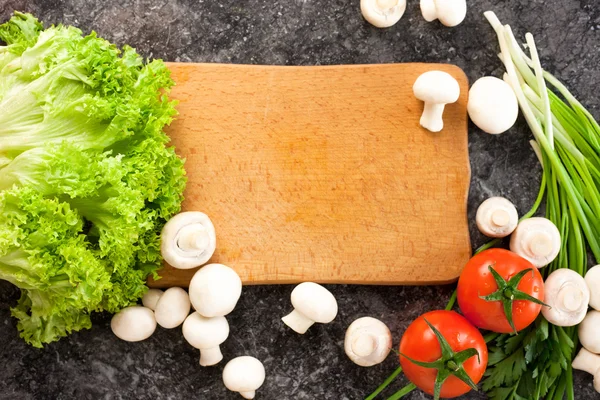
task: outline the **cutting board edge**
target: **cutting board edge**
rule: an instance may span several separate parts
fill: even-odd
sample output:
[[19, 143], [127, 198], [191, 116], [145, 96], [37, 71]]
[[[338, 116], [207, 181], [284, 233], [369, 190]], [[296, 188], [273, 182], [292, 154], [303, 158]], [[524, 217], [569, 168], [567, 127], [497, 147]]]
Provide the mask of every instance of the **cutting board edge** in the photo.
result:
[[[419, 281], [378, 281], [330, 280], [313, 280], [310, 281], [324, 285], [346, 285], [369, 286], [426, 286], [449, 285], [457, 282], [459, 276], [447, 280]], [[243, 286], [257, 286], [296, 285], [307, 280], [278, 280], [276, 281], [250, 281], [242, 282]], [[161, 284], [161, 280], [157, 281], [148, 281], [148, 288], [166, 289], [174, 286], [168, 282], [163, 282], [166, 284]], [[188, 288], [188, 285], [179, 287]]]
[[456, 78], [464, 80], [469, 88], [469, 79], [464, 70], [457, 65], [448, 63], [429, 63], [421, 62], [395, 63], [353, 64], [339, 64], [317, 65], [301, 65], [253, 64], [208, 63], [186, 62], [177, 62], [165, 61], [165, 66], [177, 65], [177, 67], [194, 68], [206, 66], [207, 67], [224, 67], [237, 69], [252, 68], [260, 69], [271, 68], [276, 69], [280, 68], [285, 69], [346, 69], [375, 68], [392, 68], [397, 65], [434, 66], [442, 66], [446, 69], [454, 70], [457, 74]]

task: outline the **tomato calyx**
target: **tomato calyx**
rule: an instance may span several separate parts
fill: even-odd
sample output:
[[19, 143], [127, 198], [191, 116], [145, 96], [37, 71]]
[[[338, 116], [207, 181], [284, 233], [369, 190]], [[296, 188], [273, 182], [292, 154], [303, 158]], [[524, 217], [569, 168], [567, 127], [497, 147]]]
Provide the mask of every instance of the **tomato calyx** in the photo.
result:
[[459, 352], [454, 352], [445, 338], [437, 329], [424, 318], [425, 321], [436, 337], [441, 348], [442, 356], [438, 360], [431, 362], [424, 362], [415, 360], [401, 353], [400, 354], [411, 362], [422, 367], [436, 369], [437, 373], [434, 388], [434, 399], [437, 400], [440, 398], [441, 387], [448, 377], [452, 375], [456, 377], [465, 383], [473, 389], [478, 390], [476, 385], [463, 367], [463, 363], [472, 357], [476, 355], [480, 363], [480, 356], [478, 351], [474, 348], [469, 348]]
[[514, 300], [523, 300], [530, 301], [543, 306], [548, 306], [548, 305], [536, 298], [522, 291], [517, 288], [520, 282], [527, 273], [534, 272], [532, 268], [522, 270], [507, 281], [494, 269], [492, 265], [488, 265], [488, 269], [492, 275], [497, 285], [498, 289], [494, 292], [486, 296], [478, 296], [482, 299], [489, 302], [501, 301], [503, 305], [505, 315], [511, 328], [516, 335], [517, 331], [514, 324], [512, 311]]

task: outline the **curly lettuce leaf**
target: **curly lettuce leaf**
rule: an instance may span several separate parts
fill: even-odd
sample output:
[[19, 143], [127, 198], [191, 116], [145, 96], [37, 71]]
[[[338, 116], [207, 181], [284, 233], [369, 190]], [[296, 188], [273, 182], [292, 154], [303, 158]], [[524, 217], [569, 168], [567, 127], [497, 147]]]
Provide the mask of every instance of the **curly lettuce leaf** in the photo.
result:
[[161, 266], [160, 232], [166, 220], [179, 211], [186, 182], [183, 162], [168, 145], [169, 138], [163, 131], [176, 114], [175, 103], [168, 98], [168, 90], [173, 84], [167, 67], [159, 60], [146, 63], [131, 47], [120, 49], [94, 34], [83, 36], [79, 29], [60, 25], [46, 29], [31, 15], [17, 13], [10, 21], [0, 26], [0, 36], [8, 45], [0, 48], [0, 277], [21, 288], [22, 297], [12, 311], [22, 336], [29, 343], [38, 347], [78, 330], [91, 327], [90, 313], [97, 311], [115, 312], [136, 302], [147, 290], [145, 280]]

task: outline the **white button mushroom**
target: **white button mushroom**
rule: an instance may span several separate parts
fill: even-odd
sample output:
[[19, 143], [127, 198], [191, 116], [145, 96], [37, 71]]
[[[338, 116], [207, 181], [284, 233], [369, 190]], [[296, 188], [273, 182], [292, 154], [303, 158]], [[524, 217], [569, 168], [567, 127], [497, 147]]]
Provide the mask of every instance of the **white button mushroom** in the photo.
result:
[[466, 18], [467, 7], [466, 0], [421, 0], [420, 3], [421, 12], [425, 20], [429, 22], [439, 19], [442, 24], [448, 27], [453, 27], [458, 25]]
[[164, 328], [171, 329], [181, 325], [190, 313], [190, 300], [188, 294], [184, 289], [177, 287], [172, 287], [165, 291], [156, 304], [155, 313], [156, 322]]
[[560, 251], [561, 241], [560, 233], [557, 227], [548, 219], [539, 217], [533, 217], [520, 222], [513, 234], [510, 241], [510, 250], [527, 259], [538, 268], [544, 267], [555, 259]]
[[600, 355], [592, 353], [584, 348], [583, 347], [573, 361], [572, 364], [573, 369], [584, 371], [594, 376], [593, 386], [596, 391], [600, 393]]
[[223, 371], [223, 381], [226, 388], [234, 392], [238, 392], [246, 399], [253, 399], [255, 396], [255, 391], [261, 387], [265, 379], [265, 370], [263, 364], [256, 358], [248, 356], [241, 356], [233, 359], [227, 363]]
[[163, 294], [163, 291], [159, 289], [149, 289], [144, 295], [142, 298], [142, 302], [143, 306], [148, 308], [152, 310], [156, 310], [156, 305], [158, 301]]
[[364, 18], [370, 23], [376, 27], [381, 28], [389, 27], [397, 23], [403, 15], [406, 9], [406, 0], [361, 0], [361, 11]]
[[131, 306], [123, 309], [112, 317], [111, 322], [111, 328], [114, 334], [119, 338], [126, 341], [133, 342], [141, 341], [150, 337], [154, 332], [156, 328], [156, 322], [154, 314], [152, 310], [148, 308], [140, 306]]
[[390, 330], [383, 322], [371, 317], [364, 317], [356, 320], [347, 328], [345, 339], [345, 351], [348, 357], [355, 363], [360, 366], [369, 367], [380, 363], [385, 360], [392, 348], [392, 336]]
[[478, 208], [476, 216], [476, 222], [480, 232], [489, 237], [494, 237], [499, 238], [508, 236], [514, 231], [518, 224], [518, 213], [514, 205], [507, 199], [500, 197], [491, 197], [484, 201]]
[[191, 302], [195, 310], [205, 317], [225, 316], [231, 312], [235, 307], [241, 295], [242, 283], [238, 274], [231, 268], [221, 264], [211, 264], [205, 266], [196, 272], [191, 281], [189, 287], [189, 294]]
[[442, 117], [444, 110], [446, 104], [453, 103], [457, 101], [460, 95], [460, 87], [456, 79], [446, 72], [438, 71], [428, 71], [418, 77], [413, 86], [413, 91], [416, 98], [424, 102], [424, 110], [420, 120], [420, 125], [432, 132], [438, 132], [442, 130], [444, 125]]
[[586, 284], [584, 278], [575, 271], [568, 269], [558, 269], [550, 274], [546, 279], [544, 286], [544, 302], [547, 306], [542, 306], [542, 315], [551, 323], [558, 326], [574, 326], [580, 323], [585, 317], [589, 302], [590, 294]]
[[223, 358], [219, 346], [226, 340], [229, 335], [229, 326], [225, 317], [220, 317], [206, 318], [196, 312], [188, 316], [183, 325], [183, 335], [187, 342], [195, 348], [200, 349], [200, 366], [210, 366], [218, 364]]
[[474, 124], [482, 130], [490, 134], [500, 134], [511, 128], [515, 123], [518, 117], [519, 109], [517, 97], [509, 84], [498, 78], [489, 76], [478, 79], [472, 86], [469, 92], [469, 98], [467, 108], [470, 117]]
[[593, 311], [588, 312], [584, 319], [579, 325], [578, 329], [579, 339], [583, 347], [593, 353], [600, 353], [600, 311], [591, 310]]
[[588, 270], [585, 276], [585, 280], [587, 284], [590, 291], [590, 307], [596, 310], [600, 311], [600, 265], [597, 265]]
[[182, 269], [191, 269], [205, 264], [212, 256], [216, 248], [216, 239], [214, 226], [206, 214], [199, 212], [182, 212], [169, 220], [165, 225], [161, 233], [161, 253], [165, 261], [175, 268]]
[[294, 310], [282, 319], [285, 324], [298, 333], [303, 334], [315, 323], [329, 323], [336, 317], [338, 310], [337, 302], [333, 294], [322, 286], [312, 282], [304, 282], [295, 287], [291, 295], [291, 300]]

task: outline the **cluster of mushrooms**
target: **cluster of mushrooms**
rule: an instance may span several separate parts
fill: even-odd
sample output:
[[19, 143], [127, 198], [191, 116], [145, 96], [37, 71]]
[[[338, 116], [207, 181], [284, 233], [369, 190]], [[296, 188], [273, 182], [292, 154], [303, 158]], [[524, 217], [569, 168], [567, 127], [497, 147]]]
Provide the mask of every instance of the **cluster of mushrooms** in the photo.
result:
[[[500, 134], [511, 128], [517, 120], [518, 114], [518, 102], [516, 96], [508, 83], [495, 77], [488, 76], [479, 79], [472, 86], [469, 92], [469, 98], [467, 107], [469, 115], [474, 124], [484, 131], [491, 134]], [[413, 91], [416, 98], [424, 102], [424, 109], [420, 122], [421, 126], [432, 132], [440, 132], [443, 128], [443, 113], [446, 104], [455, 103], [460, 97], [460, 88], [458, 82], [448, 73], [441, 71], [430, 71], [419, 76], [413, 87]], [[454, 27], [462, 23], [466, 16], [467, 8], [466, 0], [420, 0], [420, 7], [424, 19], [429, 22], [439, 20], [442, 25], [449, 27]], [[364, 18], [373, 25], [380, 28], [390, 27], [400, 20], [406, 9], [406, 0], [361, 0], [361, 10]]]
[[[220, 264], [208, 264], [197, 271], [191, 279], [188, 292], [178, 287], [172, 287], [164, 291], [157, 289], [150, 289], [142, 298], [142, 306], [133, 306], [123, 309], [112, 318], [111, 327], [115, 335], [123, 340], [134, 342], [149, 338], [155, 330], [157, 324], [166, 329], [171, 329], [182, 326], [183, 336], [189, 344], [200, 351], [199, 364], [204, 367], [218, 364], [224, 358], [219, 346], [228, 338], [230, 331], [226, 316], [233, 311], [241, 295], [242, 283], [238, 274], [230, 267]], [[205, 265], [216, 250], [216, 237], [214, 227], [208, 216], [200, 212], [184, 212], [175, 216], [165, 225], [161, 234], [161, 253], [166, 262], [177, 269], [189, 269]], [[223, 382], [228, 389], [240, 393], [245, 399], [254, 399], [256, 390], [265, 382], [265, 370], [263, 365], [258, 359], [248, 356], [240, 356], [229, 361], [223, 371]], [[195, 311], [190, 314], [192, 307]]]
[[[361, 11], [365, 19], [373, 25], [379, 28], [385, 28], [390, 27], [397, 23], [405, 13], [407, 4], [406, 0], [361, 0]], [[448, 27], [453, 27], [458, 25], [465, 19], [467, 8], [466, 0], [420, 0], [420, 7], [423, 18], [428, 22], [438, 20], [444, 25]]]
[[[208, 216], [200, 212], [184, 212], [175, 216], [165, 225], [161, 234], [161, 252], [166, 262], [177, 269], [189, 269], [202, 266], [191, 279], [188, 292], [179, 287], [172, 287], [166, 290], [151, 289], [142, 297], [142, 304], [125, 308], [112, 317], [111, 326], [113, 333], [122, 340], [133, 342], [149, 339], [159, 325], [167, 330], [182, 326], [183, 336], [189, 344], [200, 351], [199, 364], [204, 367], [216, 365], [224, 359], [219, 346], [229, 337], [230, 329], [226, 316], [233, 311], [241, 295], [242, 283], [238, 274], [230, 267], [220, 264], [206, 264], [216, 251], [216, 238], [214, 226]], [[334, 320], [338, 311], [337, 302], [333, 294], [321, 285], [311, 282], [304, 282], [295, 287], [291, 294], [292, 312], [281, 319], [284, 323], [299, 334], [303, 334], [315, 323], [325, 324]], [[365, 317], [354, 321], [346, 331], [345, 350], [350, 359], [360, 366], [371, 366], [382, 362], [390, 352], [392, 345], [391, 332], [385, 324], [375, 318]], [[228, 389], [240, 393], [245, 399], [254, 399], [256, 390], [265, 382], [265, 368], [257, 358], [247, 356], [233, 358], [223, 369], [223, 382]]]
[[[566, 327], [578, 325], [579, 340], [583, 346], [571, 365], [575, 369], [582, 370], [594, 375], [594, 388], [600, 393], [600, 291], [596, 288], [600, 287], [600, 264], [589, 270], [584, 278], [575, 271], [568, 269], [559, 269], [551, 273], [546, 279], [544, 284], [545, 292], [544, 301], [548, 306], [542, 308], [543, 317], [554, 325]], [[510, 241], [510, 249], [531, 262], [536, 268], [541, 268], [552, 262], [558, 255], [561, 245], [561, 237], [558, 229], [549, 219], [539, 217], [526, 219], [519, 222], [516, 207], [508, 200], [501, 197], [491, 197], [483, 202], [477, 210], [476, 219], [479, 230], [488, 237], [501, 238], [512, 234]], [[593, 309], [588, 312], [589, 306]]]

